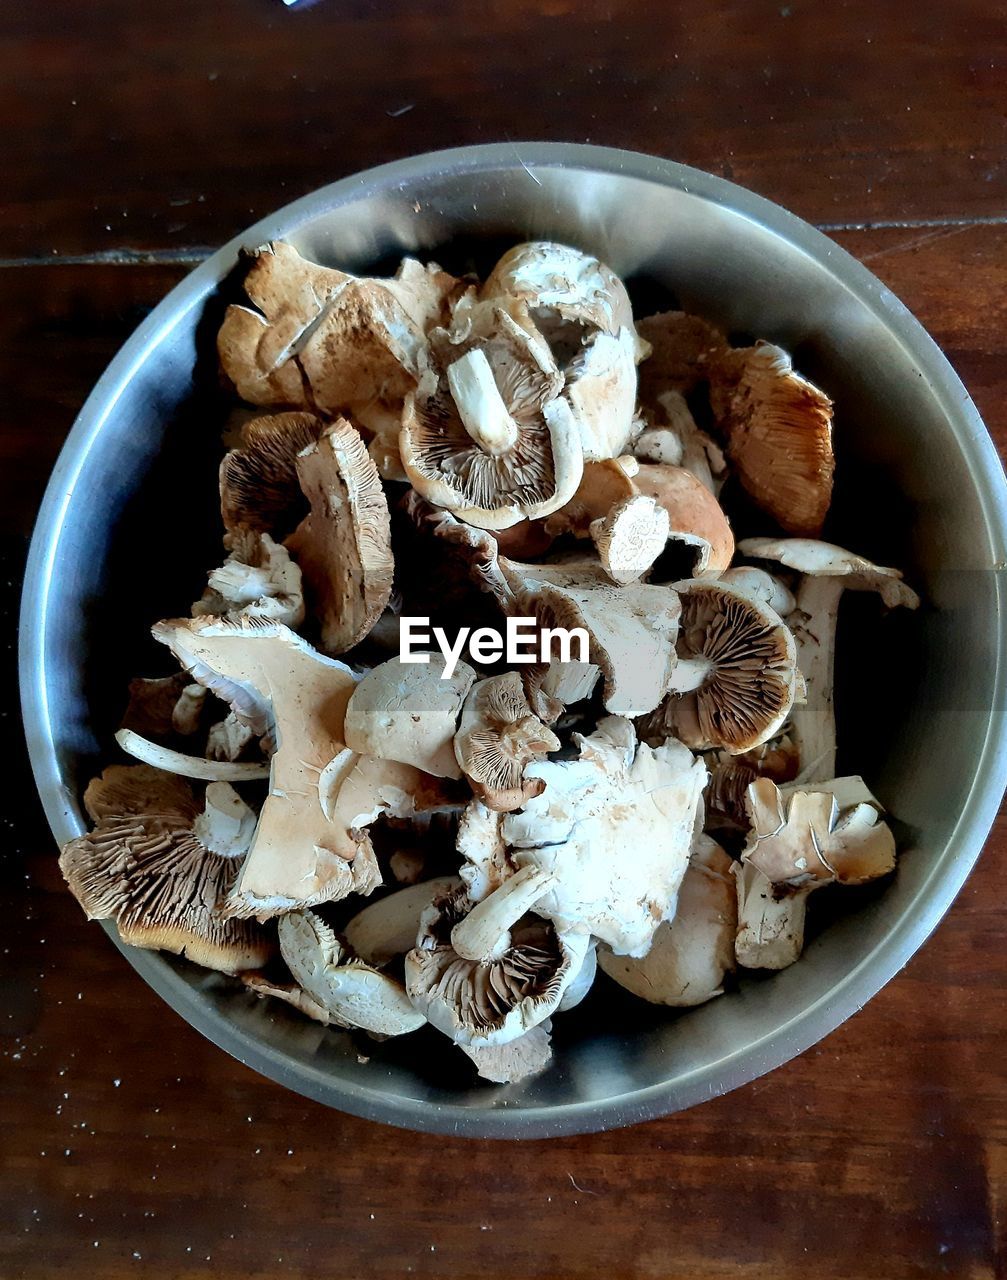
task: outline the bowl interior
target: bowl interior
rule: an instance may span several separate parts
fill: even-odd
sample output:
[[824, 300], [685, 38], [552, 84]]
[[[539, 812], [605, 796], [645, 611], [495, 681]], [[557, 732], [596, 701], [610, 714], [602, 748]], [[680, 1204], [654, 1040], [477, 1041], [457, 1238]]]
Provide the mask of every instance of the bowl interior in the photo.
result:
[[[894, 816], [905, 848], [895, 881], [880, 890], [824, 895], [801, 963], [771, 979], [748, 977], [728, 996], [681, 1016], [636, 1003], [602, 983], [582, 1008], [555, 1020], [556, 1066], [537, 1080], [505, 1088], [473, 1085], [465, 1062], [432, 1031], [370, 1048], [366, 1064], [348, 1035], [315, 1027], [183, 962], [132, 951], [131, 962], [187, 1017], [230, 1052], [296, 1089], [348, 1110], [412, 1126], [484, 1134], [539, 1134], [607, 1126], [669, 1111], [730, 1088], [795, 1054], [843, 1020], [902, 965], [945, 910], [985, 837], [1003, 783], [998, 564], [1003, 562], [1003, 478], [981, 423], [943, 358], [891, 294], [821, 235], [740, 189], [671, 164], [590, 149], [524, 148], [524, 166], [509, 147], [426, 158], [335, 185], [286, 209], [241, 239], [248, 246], [281, 235], [308, 257], [354, 270], [392, 269], [403, 253], [435, 258], [451, 270], [486, 269], [503, 246], [533, 236], [570, 241], [599, 255], [630, 282], [641, 313], [679, 304], [733, 331], [779, 341], [836, 402], [837, 491], [826, 537], [905, 570], [926, 601], [919, 614], [882, 616], [876, 600], [850, 600], [839, 637], [840, 772], [861, 772]], [[146, 323], [95, 390], [62, 459], [40, 521], [26, 598], [26, 723], [43, 797], [60, 840], [82, 827], [77, 793], [101, 761], [116, 758], [112, 738], [129, 676], [170, 670], [145, 628], [159, 617], [186, 611], [219, 555], [215, 474], [227, 402], [217, 388], [213, 336], [232, 285], [217, 286], [235, 262], [237, 241], [193, 274]]]

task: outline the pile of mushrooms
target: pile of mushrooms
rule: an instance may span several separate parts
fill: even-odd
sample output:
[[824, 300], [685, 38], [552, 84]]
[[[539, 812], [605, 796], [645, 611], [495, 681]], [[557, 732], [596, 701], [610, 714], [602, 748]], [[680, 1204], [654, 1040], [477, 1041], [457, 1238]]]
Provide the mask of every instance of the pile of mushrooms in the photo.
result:
[[[383, 1039], [430, 1026], [454, 1042], [486, 1080], [516, 1082], [548, 1065], [552, 1019], [581, 1002], [597, 980], [655, 1004], [691, 1008], [725, 992], [736, 968], [783, 969], [801, 956], [809, 895], [891, 874], [897, 849], [881, 805], [859, 775], [838, 775], [832, 676], [838, 612], [843, 591], [873, 592], [888, 609], [919, 604], [899, 573], [821, 540], [834, 485], [832, 402], [768, 341], [737, 349], [706, 319], [672, 311], [635, 321], [626, 287], [609, 267], [573, 246], [533, 242], [512, 247], [481, 283], [406, 259], [393, 279], [361, 277], [310, 262], [280, 242], [248, 255], [242, 303], [229, 306], [217, 339], [222, 372], [247, 411], [219, 466], [222, 552], [192, 608], [152, 627], [176, 673], [133, 680], [117, 743], [136, 763], [113, 763], [83, 797], [94, 829], [64, 846], [59, 864], [87, 916], [114, 921], [124, 942], [181, 954], [321, 1023]], [[585, 631], [589, 648], [575, 660], [558, 647], [523, 664], [495, 659], [400, 661], [398, 623], [403, 615], [429, 615], [451, 642], [475, 621], [519, 619]], [[764, 533], [735, 542], [731, 516]]]

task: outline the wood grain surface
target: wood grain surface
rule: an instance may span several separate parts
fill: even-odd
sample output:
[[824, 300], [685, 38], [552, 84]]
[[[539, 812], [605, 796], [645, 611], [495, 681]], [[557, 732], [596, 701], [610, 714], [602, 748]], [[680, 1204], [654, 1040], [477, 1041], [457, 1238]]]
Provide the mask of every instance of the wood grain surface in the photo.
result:
[[14, 608], [26, 537], [52, 461], [87, 391], [131, 328], [203, 252], [286, 200], [360, 167], [439, 145], [536, 137], [618, 144], [669, 156], [735, 178], [827, 229], [896, 291], [949, 353], [1002, 450], [1007, 449], [1007, 10], [993, 3], [669, 3], [665, 0], [492, 0], [479, 6], [447, 0], [327, 0], [289, 11], [277, 0], [178, 0], [170, 6], [53, 0], [0, 11], [0, 85], [5, 159], [0, 224], [0, 580], [4, 612], [0, 721], [10, 732], [0, 880], [0, 1276], [3, 1280], [327, 1277], [576, 1278], [977, 1278], [1004, 1276], [1007, 1199], [1007, 950], [1004, 935], [1007, 824], [1002, 816], [975, 872], [928, 946], [860, 1013], [815, 1049], [756, 1083], [676, 1117], [615, 1133], [517, 1145], [410, 1135], [326, 1111], [253, 1074], [202, 1039], [154, 996], [65, 894], [20, 750], [14, 688]]

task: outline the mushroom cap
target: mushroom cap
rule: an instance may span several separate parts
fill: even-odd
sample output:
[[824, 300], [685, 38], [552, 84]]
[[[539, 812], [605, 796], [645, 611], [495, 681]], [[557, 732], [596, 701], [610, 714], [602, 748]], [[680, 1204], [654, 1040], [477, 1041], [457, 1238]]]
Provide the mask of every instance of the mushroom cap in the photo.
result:
[[519, 1037], [504, 1044], [459, 1045], [459, 1047], [474, 1064], [480, 1077], [495, 1083], [516, 1083], [540, 1073], [548, 1066], [552, 1058], [551, 1040], [548, 1021], [532, 1028]]
[[295, 911], [282, 916], [278, 924], [280, 950], [285, 962], [301, 988], [327, 1012], [331, 1020], [345, 1027], [355, 1027], [381, 1037], [403, 1034], [416, 1030], [426, 1020], [411, 1005], [401, 984], [389, 976], [353, 959], [343, 950], [330, 927], [313, 911]]
[[633, 431], [637, 397], [637, 365], [639, 340], [631, 324], [616, 335], [604, 332], [597, 333], [566, 367], [567, 396], [580, 429], [584, 460], [596, 460], [616, 457], [626, 450]]
[[468, 693], [454, 740], [455, 756], [474, 793], [491, 811], [504, 812], [519, 808], [529, 798], [540, 793], [543, 787], [541, 780], [524, 780], [525, 766], [560, 748], [560, 741], [532, 711], [525, 695], [520, 674], [512, 671], [477, 682]]
[[717, 364], [718, 393], [712, 401], [727, 442], [727, 455], [743, 487], [757, 504], [788, 533], [813, 538], [820, 533], [831, 502], [834, 467], [832, 440], [832, 402], [821, 390], [795, 372], [789, 355], [780, 348], [760, 341], [755, 347], [725, 354]]
[[224, 564], [209, 574], [207, 587], [201, 599], [192, 605], [192, 616], [232, 617], [239, 615], [264, 617], [297, 629], [303, 622], [305, 614], [300, 567], [292, 561], [286, 548], [276, 542], [266, 533], [241, 526], [224, 537], [228, 555]]
[[633, 480], [637, 492], [651, 497], [668, 513], [670, 525], [669, 538], [696, 547], [698, 551], [695, 573], [717, 575], [729, 567], [735, 551], [734, 538], [727, 518], [714, 495], [694, 474], [679, 466], [641, 464]]
[[735, 955], [739, 965], [751, 969], [782, 970], [795, 962], [803, 951], [807, 896], [805, 892], [777, 900], [772, 883], [751, 862], [735, 862], [732, 869], [736, 884], [738, 908], [738, 931], [735, 941]]
[[844, 589], [877, 592], [888, 607], [916, 608], [920, 602], [917, 594], [903, 582], [900, 570], [875, 564], [834, 544], [806, 538], [772, 539], [768, 538], [750, 538], [738, 543], [738, 552], [751, 558], [773, 560], [808, 577], [842, 577]]
[[[577, 488], [583, 464], [579, 430], [569, 406], [559, 393], [563, 381], [549, 353], [503, 310], [497, 311], [498, 330], [474, 350], [487, 361], [496, 396], [512, 425], [513, 438], [507, 447], [488, 450], [472, 437], [446, 377], [428, 379], [406, 399], [399, 444], [402, 464], [415, 490], [433, 504], [454, 511], [458, 518], [483, 529], [505, 529], [525, 519], [536, 519], [561, 507]], [[473, 404], [472, 411], [482, 412], [481, 404]]]
[[748, 826], [748, 816], [745, 804], [748, 785], [760, 777], [769, 777], [779, 785], [788, 783], [798, 775], [801, 759], [789, 734], [783, 734], [747, 752], [733, 755], [725, 750], [712, 751], [705, 757], [710, 773], [710, 782], [706, 793], [707, 825], [725, 825], [745, 830]]
[[529, 800], [521, 812], [505, 815], [500, 833], [518, 867], [533, 865], [555, 876], [555, 885], [536, 903], [535, 911], [552, 919], [563, 933], [593, 934], [618, 954], [645, 955], [661, 920], [673, 917], [676, 895], [688, 862], [694, 827], [700, 811], [707, 770], [682, 744], [670, 739], [656, 750], [637, 742], [631, 722], [607, 716], [590, 737], [573, 736], [580, 749], [579, 759], [530, 765], [527, 773], [547, 783], [542, 794]]
[[391, 547], [390, 518], [381, 480], [358, 432], [343, 418], [325, 429], [318, 441], [300, 454], [296, 462], [298, 478], [312, 509], [286, 542], [300, 567], [316, 614], [321, 620], [322, 648], [331, 653], [343, 653], [364, 639], [388, 603], [391, 594], [394, 565]]
[[323, 429], [322, 421], [311, 413], [289, 412], [257, 417], [245, 423], [241, 429], [239, 446], [226, 453], [220, 464], [219, 483], [222, 519], [228, 532], [234, 533], [243, 527], [284, 538], [303, 516], [306, 506], [297, 478], [296, 460], [298, 455], [317, 440]]
[[196, 680], [229, 702], [239, 719], [277, 745], [271, 761], [269, 792], [261, 810], [258, 827], [234, 893], [233, 910], [269, 915], [297, 906], [341, 898], [351, 891], [368, 892], [381, 880], [367, 837], [358, 840], [331, 820], [332, 797], [357, 760], [344, 741], [345, 709], [358, 678], [346, 665], [318, 654], [307, 642], [279, 624], [246, 618], [230, 622], [213, 619], [176, 620], [159, 623], [152, 630]]
[[547, 517], [544, 522], [545, 531], [554, 538], [567, 534], [580, 538], [589, 538], [592, 523], [607, 516], [614, 507], [632, 498], [637, 492], [633, 480], [639, 468], [633, 457], [621, 457], [585, 462], [581, 478], [576, 490], [564, 506]]
[[[614, 585], [601, 565], [522, 565], [500, 556], [499, 567], [510, 586], [514, 602], [509, 611], [521, 616], [534, 616], [544, 628], [585, 628], [589, 639], [589, 662], [600, 668], [604, 682], [604, 705], [612, 714], [641, 715], [657, 706], [668, 688], [676, 660], [675, 649], [680, 608], [675, 590], [636, 582], [621, 586]], [[530, 705], [544, 720], [555, 720], [563, 706], [542, 695], [542, 685], [550, 666], [537, 664], [524, 667], [525, 686]]]
[[669, 538], [670, 522], [667, 510], [652, 498], [638, 494], [613, 508], [605, 517], [592, 523], [591, 532], [601, 564], [610, 578], [619, 585], [635, 581], [648, 571], [663, 551]]
[[206, 967], [230, 974], [263, 965], [276, 949], [268, 931], [254, 922], [227, 918], [225, 907], [242, 858], [254, 817], [229, 785], [211, 783], [202, 802], [188, 781], [144, 765], [110, 767], [87, 787], [83, 803], [95, 824], [92, 831], [64, 845], [59, 864], [70, 889], [90, 919], [113, 919], [124, 942], [139, 947], [172, 951]]
[[713, 580], [691, 581], [674, 584], [681, 598], [682, 615], [678, 643], [678, 657], [707, 665], [706, 677], [698, 687], [682, 695], [672, 694], [666, 709], [670, 712], [678, 736], [696, 751], [716, 747], [737, 755], [749, 751], [779, 734], [790, 713], [798, 690], [797, 650], [793, 636], [780, 617], [762, 601]]
[[462, 883], [457, 876], [441, 876], [403, 888], [371, 903], [347, 922], [341, 932], [355, 957], [376, 968], [383, 968], [396, 957], [405, 954], [415, 946], [422, 914], [435, 899], [460, 887]]
[[251, 306], [228, 306], [217, 342], [222, 367], [243, 399], [258, 404], [316, 405], [329, 414], [378, 400], [399, 400], [422, 373], [426, 329], [445, 318], [450, 298], [458, 290], [458, 282], [434, 266], [426, 268], [411, 260], [404, 260], [394, 280], [359, 277], [307, 261], [290, 245], [278, 241], [257, 250], [243, 284]]
[[417, 945], [406, 957], [405, 978], [410, 999], [434, 1026], [462, 1046], [504, 1045], [518, 1038], [553, 1014], [567, 986], [578, 974], [590, 941], [587, 937], [564, 937], [547, 921], [535, 915], [525, 914], [510, 930], [506, 951], [487, 961], [466, 959], [455, 950], [451, 940], [455, 927], [464, 920], [472, 905], [463, 888], [438, 900], [423, 914]]
[[459, 779], [462, 771], [456, 758], [453, 742], [463, 703], [475, 679], [475, 670], [460, 660], [449, 678], [445, 678], [446, 662], [441, 654], [430, 654], [428, 664], [403, 662], [397, 655], [369, 671], [356, 687], [347, 707], [345, 727], [347, 745], [362, 754], [411, 764], [434, 776]]
[[795, 608], [795, 597], [782, 581], [766, 571], [752, 566], [737, 566], [724, 570], [718, 579], [723, 583], [762, 600], [780, 616], [785, 619]]
[[700, 317], [679, 311], [653, 314], [640, 320], [637, 326], [641, 337], [651, 346], [651, 355], [642, 362], [638, 371], [640, 400], [647, 408], [655, 405], [663, 394], [673, 390], [685, 395], [709, 377], [713, 357], [727, 349], [726, 339], [720, 331]]
[[482, 901], [517, 871], [502, 834], [503, 813], [488, 808], [481, 800], [475, 798], [464, 808], [459, 823], [455, 847], [463, 860], [458, 872], [466, 887], [470, 900], [474, 902]]
[[674, 918], [659, 925], [648, 953], [639, 959], [613, 955], [605, 946], [599, 949], [598, 964], [608, 976], [633, 994], [652, 1003], [678, 1007], [693, 1007], [723, 993], [723, 979], [735, 966], [735, 938], [737, 930], [737, 905], [731, 858], [710, 837], [700, 836], [680, 886]]

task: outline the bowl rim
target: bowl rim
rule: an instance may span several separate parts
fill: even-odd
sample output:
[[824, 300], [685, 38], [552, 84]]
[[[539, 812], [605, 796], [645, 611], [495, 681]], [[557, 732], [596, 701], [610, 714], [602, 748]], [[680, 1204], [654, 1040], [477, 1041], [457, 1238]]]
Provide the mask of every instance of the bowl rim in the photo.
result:
[[[857, 260], [817, 229], [774, 203], [730, 181], [670, 160], [617, 148], [553, 142], [507, 142], [441, 150], [394, 161], [346, 177], [295, 200], [229, 240], [174, 287], [126, 341], [92, 389], [63, 445], [39, 510], [27, 560], [20, 618], [19, 657], [22, 715], [32, 769], [49, 825], [59, 845], [84, 831], [80, 805], [59, 774], [46, 687], [45, 636], [58, 545], [71, 497], [98, 435], [121, 394], [151, 352], [233, 270], [239, 249], [294, 233], [311, 216], [354, 199], [431, 178], [505, 169], [562, 168], [629, 177], [677, 189], [743, 215], [817, 260], [855, 299], [886, 324], [926, 378], [953, 430], [979, 500], [991, 548], [997, 612], [1005, 614], [1005, 582], [999, 566], [1007, 565], [1007, 481], [993, 442], [973, 402], [943, 352], [901, 301]], [[414, 1130], [484, 1138], [539, 1138], [600, 1131], [652, 1119], [731, 1091], [802, 1053], [857, 1011], [908, 962], [947, 911], [978, 857], [998, 811], [1007, 780], [1007, 691], [1004, 679], [1007, 632], [996, 637], [989, 724], [968, 797], [946, 847], [891, 932], [828, 993], [752, 1043], [676, 1080], [605, 1099], [540, 1107], [475, 1108], [388, 1095], [368, 1087], [333, 1079], [319, 1068], [293, 1061], [221, 1015], [158, 954], [124, 945], [108, 921], [105, 930], [139, 974], [175, 1011], [217, 1046], [270, 1079], [316, 1101], [358, 1116]]]

